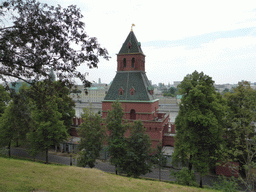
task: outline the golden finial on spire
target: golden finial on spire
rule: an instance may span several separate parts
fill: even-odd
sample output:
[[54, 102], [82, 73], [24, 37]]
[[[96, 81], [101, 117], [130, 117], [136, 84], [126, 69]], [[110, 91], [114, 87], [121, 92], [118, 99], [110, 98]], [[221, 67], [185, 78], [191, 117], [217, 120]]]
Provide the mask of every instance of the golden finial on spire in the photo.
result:
[[131, 29], [132, 32], [133, 30], [133, 26], [134, 28], [135, 24], [132, 24]]

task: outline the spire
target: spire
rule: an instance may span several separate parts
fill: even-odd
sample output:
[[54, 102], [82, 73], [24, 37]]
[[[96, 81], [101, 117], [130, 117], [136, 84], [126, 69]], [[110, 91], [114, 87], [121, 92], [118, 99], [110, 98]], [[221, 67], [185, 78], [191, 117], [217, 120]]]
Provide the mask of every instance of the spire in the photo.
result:
[[133, 26], [134, 28], [135, 24], [132, 24], [131, 29], [132, 32], [133, 30]]
[[[123, 45], [118, 54], [122, 54], [141, 53], [143, 54], [143, 52], [141, 48], [141, 43], [137, 41], [136, 37], [131, 27], [131, 30], [128, 36], [123, 44]], [[135, 26], [133, 23], [132, 27]]]

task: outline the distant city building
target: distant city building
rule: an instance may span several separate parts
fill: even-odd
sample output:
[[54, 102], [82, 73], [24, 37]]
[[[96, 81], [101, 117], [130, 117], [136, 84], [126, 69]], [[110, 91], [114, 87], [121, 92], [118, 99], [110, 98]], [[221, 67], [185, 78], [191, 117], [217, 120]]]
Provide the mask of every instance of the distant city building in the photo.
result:
[[81, 117], [81, 115], [83, 112], [83, 108], [87, 107], [88, 108], [89, 108], [94, 112], [96, 113], [101, 112], [101, 102], [104, 98], [105, 97], [109, 87], [107, 84], [92, 84], [92, 87], [87, 88], [87, 94], [85, 91], [85, 87], [82, 85], [76, 85], [77, 89], [74, 89], [74, 91], [70, 93], [70, 97], [75, 101], [75, 105], [76, 117]]
[[174, 81], [173, 84], [174, 87], [177, 88], [177, 86], [182, 82], [180, 81]]

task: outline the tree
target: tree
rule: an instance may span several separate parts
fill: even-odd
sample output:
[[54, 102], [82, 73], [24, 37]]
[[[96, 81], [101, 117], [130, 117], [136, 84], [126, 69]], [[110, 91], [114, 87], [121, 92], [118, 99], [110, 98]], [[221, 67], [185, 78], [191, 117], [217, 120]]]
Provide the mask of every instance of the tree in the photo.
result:
[[227, 93], [231, 91], [227, 88], [226, 88], [222, 91], [222, 95], [223, 95]]
[[3, 85], [0, 84], [0, 118], [1, 116], [4, 112], [8, 102], [9, 102], [10, 98], [8, 91], [7, 93]]
[[110, 155], [110, 160], [111, 164], [115, 166], [116, 171], [116, 175], [119, 168], [120, 167], [122, 167], [122, 163], [125, 162], [126, 151], [127, 147], [126, 148], [127, 143], [124, 137], [124, 134], [127, 128], [125, 124], [123, 124], [123, 117], [124, 113], [120, 103], [117, 101], [112, 104], [112, 110], [108, 112], [106, 120], [107, 126], [108, 132], [109, 130], [108, 146], [108, 150], [111, 156]]
[[161, 180], [161, 169], [166, 165], [167, 161], [167, 157], [163, 154], [162, 149], [162, 143], [160, 142], [157, 146], [157, 150], [155, 154], [152, 156], [151, 160], [153, 163], [158, 165], [159, 171], [159, 180]]
[[127, 140], [126, 149], [126, 154], [122, 164], [120, 165], [120, 169], [129, 176], [138, 177], [141, 175], [145, 175], [147, 173], [151, 172], [151, 166], [152, 166], [150, 162], [151, 143], [150, 138], [145, 132], [145, 127], [144, 129], [143, 124], [139, 119], [138, 121], [134, 121], [134, 124], [131, 129], [131, 134]]
[[206, 175], [214, 164], [219, 155], [218, 151], [221, 149], [223, 142], [223, 136], [224, 132], [223, 128], [224, 124], [225, 109], [225, 101], [218, 92], [217, 94], [213, 85], [214, 82], [211, 77], [203, 74], [203, 72], [199, 73], [196, 71], [191, 74], [186, 76], [178, 87], [179, 91], [183, 96], [181, 100], [179, 112], [175, 122], [177, 133], [175, 139], [175, 148], [173, 156], [173, 163], [176, 164], [181, 161], [183, 165], [188, 165], [190, 172], [193, 166], [200, 174], [200, 185], [202, 188], [202, 177]]
[[256, 138], [255, 134], [256, 110], [256, 91], [251, 88], [249, 82], [239, 82], [238, 86], [232, 90], [235, 92], [225, 94], [225, 95], [229, 109], [229, 112], [227, 116], [228, 125], [226, 131], [226, 140], [227, 144], [226, 151], [226, 155], [230, 161], [239, 161], [245, 171], [246, 178], [244, 179], [240, 177], [244, 183], [250, 191], [255, 191], [255, 187], [254, 184], [256, 180], [256, 174], [252, 170], [256, 168]]
[[[75, 77], [80, 78], [83, 83], [88, 86], [90, 83], [85, 79], [85, 75], [80, 73], [76, 68], [85, 62], [90, 68], [97, 67], [99, 60], [99, 56], [105, 59], [109, 58], [106, 49], [101, 47], [95, 37], [90, 38], [84, 31], [85, 24], [81, 20], [83, 16], [78, 8], [73, 5], [63, 8], [59, 5], [56, 7], [40, 3], [35, 0], [9, 0], [3, 1], [0, 5], [0, 14], [2, 19], [0, 21], [0, 78], [6, 82], [6, 77], [12, 77], [20, 79], [28, 83], [33, 81], [37, 81], [43, 77], [49, 77], [49, 72], [52, 68], [61, 80], [72, 85], [70, 78]], [[6, 24], [4, 17], [8, 18]]]
[[17, 130], [16, 129], [17, 122], [15, 118], [12, 113], [12, 109], [14, 105], [12, 101], [7, 108], [5, 110], [3, 114], [0, 118], [0, 145], [1, 147], [8, 146], [8, 155], [10, 158], [11, 154], [10, 149], [12, 139], [13, 139], [15, 134]]
[[69, 134], [70, 132], [71, 127], [72, 123], [72, 120], [75, 115], [75, 111], [74, 106], [75, 108], [75, 102], [69, 97], [70, 93], [69, 89], [67, 88], [63, 82], [59, 81], [54, 81], [52, 84], [53, 88], [57, 94], [57, 98], [61, 98], [57, 100], [58, 112], [60, 112], [62, 114], [61, 121], [63, 121], [66, 128], [67, 128], [68, 132]]
[[169, 92], [173, 95], [175, 95], [178, 90], [176, 90], [178, 89], [174, 87], [170, 87], [169, 90]]
[[50, 81], [42, 81], [44, 82], [39, 82], [33, 86], [31, 88], [30, 96], [32, 100], [31, 103], [31, 111], [32, 127], [28, 135], [28, 140], [30, 144], [30, 154], [34, 155], [39, 152], [45, 152], [46, 156], [46, 163], [48, 163], [48, 150], [51, 146], [56, 145], [65, 140], [68, 136], [67, 132], [68, 128], [64, 124], [64, 120], [62, 120], [62, 114], [58, 108], [58, 104], [62, 103], [63, 101], [62, 97], [59, 97], [58, 89], [55, 89], [55, 83]]
[[26, 139], [26, 135], [28, 131], [30, 122], [29, 103], [29, 99], [27, 96], [27, 87], [23, 84], [21, 88], [20, 88], [18, 93], [14, 92], [12, 92], [12, 100], [8, 105], [8, 106], [0, 119], [0, 146], [8, 146], [9, 156], [10, 157], [11, 155], [10, 150], [11, 142], [16, 139], [16, 145], [18, 145], [18, 140], [22, 140], [24, 143]]
[[80, 166], [84, 167], [88, 165], [92, 169], [95, 165], [96, 159], [100, 157], [100, 151], [102, 150], [106, 133], [105, 129], [101, 124], [102, 122], [101, 117], [99, 114], [91, 112], [91, 110], [87, 108], [83, 108], [84, 114], [83, 112], [82, 117], [83, 123], [79, 126], [78, 133], [79, 137], [81, 137], [81, 140], [79, 144], [79, 149], [81, 150], [80, 155], [78, 159], [78, 166]]

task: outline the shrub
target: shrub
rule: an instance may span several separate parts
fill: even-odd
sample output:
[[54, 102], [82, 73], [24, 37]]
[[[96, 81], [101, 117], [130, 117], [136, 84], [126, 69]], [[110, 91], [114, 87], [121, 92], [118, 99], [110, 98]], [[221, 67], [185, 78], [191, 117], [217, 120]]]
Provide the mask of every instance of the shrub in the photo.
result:
[[189, 171], [190, 170], [186, 167], [183, 167], [180, 171], [176, 172], [177, 171], [170, 170], [171, 173], [170, 174], [171, 178], [174, 178], [178, 184], [194, 186], [198, 186], [198, 184], [196, 182], [195, 174], [193, 170]]
[[239, 190], [239, 188], [238, 184], [234, 178], [235, 177], [228, 178], [228, 179], [224, 176], [220, 176], [219, 175], [218, 180], [219, 181], [213, 182], [213, 189], [219, 190], [225, 192], [235, 192]]

